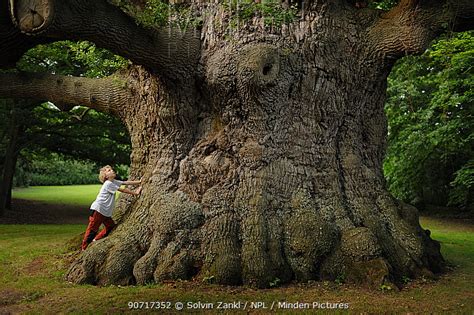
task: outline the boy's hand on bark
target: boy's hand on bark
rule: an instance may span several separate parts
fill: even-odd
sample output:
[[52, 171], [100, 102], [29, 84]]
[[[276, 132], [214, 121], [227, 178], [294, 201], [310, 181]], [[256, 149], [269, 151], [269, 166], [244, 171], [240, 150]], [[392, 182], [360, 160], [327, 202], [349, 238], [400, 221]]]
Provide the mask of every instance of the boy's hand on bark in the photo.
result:
[[142, 186], [140, 186], [135, 190], [135, 194], [137, 195], [141, 195], [140, 194], [142, 190]]

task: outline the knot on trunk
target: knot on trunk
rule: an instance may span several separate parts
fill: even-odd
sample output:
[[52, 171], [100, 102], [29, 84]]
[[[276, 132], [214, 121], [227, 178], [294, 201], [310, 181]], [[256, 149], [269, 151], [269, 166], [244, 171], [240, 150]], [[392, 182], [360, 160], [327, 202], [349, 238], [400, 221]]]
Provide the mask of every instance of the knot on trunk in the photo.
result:
[[280, 56], [279, 49], [274, 46], [266, 44], [259, 44], [255, 46], [250, 46], [245, 49], [239, 57], [238, 68], [238, 78], [244, 85], [262, 87], [268, 86], [274, 84], [278, 79], [280, 71]]
[[35, 35], [45, 31], [52, 23], [54, 19], [54, 1], [48, 0], [9, 0], [9, 8], [12, 21], [22, 32], [30, 35], [34, 34]]

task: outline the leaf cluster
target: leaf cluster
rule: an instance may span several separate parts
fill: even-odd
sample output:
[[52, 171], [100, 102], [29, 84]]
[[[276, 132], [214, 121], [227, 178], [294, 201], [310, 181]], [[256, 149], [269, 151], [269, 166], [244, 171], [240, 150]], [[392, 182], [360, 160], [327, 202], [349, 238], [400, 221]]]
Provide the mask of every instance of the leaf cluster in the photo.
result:
[[398, 197], [409, 202], [422, 201], [442, 205], [472, 206], [474, 183], [474, 73], [473, 69], [474, 59], [474, 38], [472, 32], [458, 33], [451, 38], [444, 38], [437, 41], [423, 55], [404, 58], [396, 65], [389, 78], [388, 96], [385, 108], [389, 121], [387, 157], [384, 164], [384, 168], [390, 190]]
[[60, 41], [43, 45], [39, 45], [29, 50], [17, 64], [17, 69], [22, 71], [33, 72], [48, 72], [57, 74], [90, 77], [101, 77], [108, 76], [121, 69], [127, 66], [128, 61], [122, 57], [115, 55], [108, 50], [97, 48], [93, 43], [85, 41], [76, 42], [68, 41]]
[[44, 103], [32, 109], [30, 116], [32, 121], [25, 133], [25, 138], [30, 149], [34, 148], [38, 150], [44, 149], [80, 159], [85, 159], [95, 161], [101, 164], [129, 163], [130, 142], [128, 134], [118, 119], [112, 117], [106, 114], [94, 111], [88, 112], [86, 118], [82, 120], [78, 120], [70, 115], [78, 115], [82, 114], [83, 108], [74, 108], [71, 113], [61, 112], [48, 103]]
[[264, 24], [266, 26], [275, 26], [280, 27], [285, 24], [291, 23], [296, 19], [298, 11], [298, 7], [296, 3], [294, 3], [288, 6], [282, 6], [282, 1], [274, 0], [259, 1], [249, 0], [232, 0], [228, 2], [226, 0], [222, 5], [231, 17], [232, 23], [234, 25], [240, 25], [245, 23], [256, 17], [259, 18], [263, 18]]
[[141, 9], [135, 6], [128, 5], [126, 9], [129, 12], [133, 15], [139, 24], [148, 27], [156, 27], [173, 26], [178, 27], [183, 30], [187, 29], [188, 27], [192, 27], [196, 28], [200, 26], [202, 22], [202, 18], [198, 14], [198, 12], [194, 12], [191, 8], [189, 4], [184, 3], [180, 4], [170, 3], [168, 1], [156, 0], [147, 0], [145, 6]]
[[369, 1], [369, 7], [371, 8], [378, 9], [386, 11], [390, 10], [392, 8], [398, 4], [399, 0], [381, 0], [377, 1]]
[[[248, 0], [232, 0], [222, 2], [220, 5], [229, 17], [230, 21], [230, 26], [234, 28], [241, 26], [254, 18], [263, 18], [265, 26], [280, 26], [294, 21], [297, 15], [298, 9], [298, 4], [284, 5], [279, 0], [264, 0], [260, 1]], [[178, 26], [182, 29], [189, 27], [199, 27], [202, 22], [202, 18], [197, 10], [193, 10], [189, 3], [174, 4], [163, 0], [147, 0], [143, 9], [136, 6], [126, 5], [125, 10], [135, 17], [139, 24], [149, 27]]]

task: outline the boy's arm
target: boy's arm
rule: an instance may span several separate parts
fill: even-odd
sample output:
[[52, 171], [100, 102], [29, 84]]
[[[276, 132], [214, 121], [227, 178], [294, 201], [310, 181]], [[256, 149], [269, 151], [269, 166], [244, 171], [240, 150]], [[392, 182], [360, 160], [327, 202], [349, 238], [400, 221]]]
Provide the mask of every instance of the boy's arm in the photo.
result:
[[141, 184], [141, 180], [133, 181], [126, 180], [128, 181], [124, 181], [123, 180], [122, 185], [137, 185]]
[[139, 195], [141, 192], [142, 188], [141, 186], [134, 190], [131, 190], [127, 188], [119, 188], [118, 191], [120, 192], [129, 194], [134, 195]]

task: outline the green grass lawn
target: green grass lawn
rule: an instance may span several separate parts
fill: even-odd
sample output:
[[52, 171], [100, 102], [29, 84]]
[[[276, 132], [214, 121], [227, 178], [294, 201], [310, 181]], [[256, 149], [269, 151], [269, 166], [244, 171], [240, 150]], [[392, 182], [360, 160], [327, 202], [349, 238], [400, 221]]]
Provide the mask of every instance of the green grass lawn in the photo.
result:
[[428, 228], [432, 232], [431, 237], [441, 242], [443, 255], [449, 260], [447, 261], [464, 268], [472, 268], [474, 272], [474, 226], [461, 224], [462, 220], [451, 221], [453, 220], [432, 219], [424, 217], [420, 220], [423, 227], [426, 229]]
[[[353, 313], [441, 313], [472, 314], [474, 308], [474, 227], [459, 223], [444, 222], [436, 219], [422, 218], [422, 225], [431, 229], [433, 237], [441, 241], [443, 254], [448, 261], [457, 267], [436, 281], [422, 279], [409, 283], [400, 292], [362, 289], [349, 285], [324, 282], [315, 282], [262, 290], [253, 289], [248, 287], [233, 287], [213, 285], [199, 282], [181, 281], [156, 285], [128, 287], [111, 286], [99, 287], [72, 284], [65, 281], [64, 277], [73, 254], [67, 252], [65, 244], [68, 240], [84, 231], [85, 225], [0, 225], [0, 314], [7, 313], [67, 313], [86, 314], [123, 313], [129, 311], [129, 302], [137, 301], [152, 302], [159, 301], [170, 302], [165, 307], [172, 307], [167, 312], [174, 312], [175, 302], [183, 302], [186, 306], [188, 302], [213, 303], [214, 312], [219, 302], [264, 302], [269, 309], [273, 303], [278, 301], [297, 302], [338, 302], [349, 303], [349, 310]], [[140, 309], [139, 313], [150, 313], [150, 309]], [[232, 310], [232, 313], [248, 313], [241, 310]], [[145, 308], [152, 305], [149, 303], [140, 305]], [[266, 313], [260, 310], [252, 313]], [[163, 311], [154, 309], [157, 314]]]
[[61, 204], [74, 205], [88, 207], [95, 199], [100, 189], [101, 185], [70, 185], [68, 186], [34, 186], [26, 188], [15, 188], [12, 193], [13, 198], [31, 200], [39, 201], [57, 204]]

